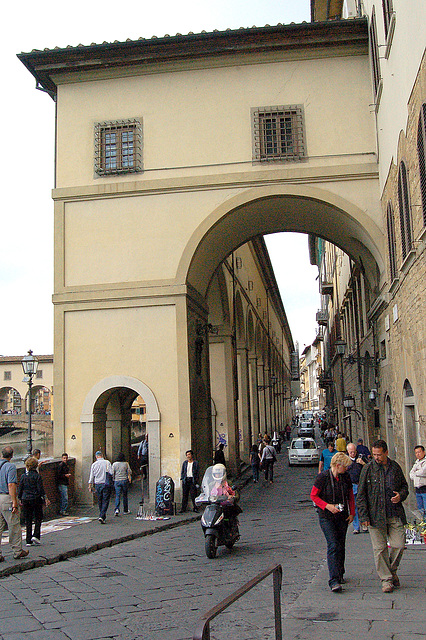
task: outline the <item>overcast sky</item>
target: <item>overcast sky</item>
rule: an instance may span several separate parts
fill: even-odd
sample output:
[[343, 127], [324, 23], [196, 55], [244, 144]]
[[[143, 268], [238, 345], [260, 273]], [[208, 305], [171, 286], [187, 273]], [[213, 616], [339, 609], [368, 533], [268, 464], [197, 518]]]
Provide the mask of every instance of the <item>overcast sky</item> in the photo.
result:
[[[69, 3], [47, 0], [37, 2], [23, 0], [8, 4], [2, 8], [2, 31], [0, 39], [2, 66], [2, 91], [0, 104], [3, 144], [0, 163], [2, 184], [0, 273], [0, 355], [23, 355], [30, 348], [37, 354], [53, 353], [53, 310], [51, 299], [53, 288], [53, 204], [50, 193], [53, 186], [54, 104], [50, 97], [36, 89], [33, 77], [16, 58], [17, 53], [40, 49], [88, 44], [180, 33], [196, 32], [283, 23], [310, 21], [310, 0], [192, 0], [154, 2], [150, 0], [128, 1], [123, 4], [106, 0], [99, 2], [77, 0]], [[307, 235], [289, 239], [290, 234], [278, 234], [268, 245], [294, 338], [303, 346], [312, 342], [315, 334], [315, 311], [318, 306], [317, 272], [308, 262]], [[296, 280], [294, 266], [296, 259], [298, 267]]]

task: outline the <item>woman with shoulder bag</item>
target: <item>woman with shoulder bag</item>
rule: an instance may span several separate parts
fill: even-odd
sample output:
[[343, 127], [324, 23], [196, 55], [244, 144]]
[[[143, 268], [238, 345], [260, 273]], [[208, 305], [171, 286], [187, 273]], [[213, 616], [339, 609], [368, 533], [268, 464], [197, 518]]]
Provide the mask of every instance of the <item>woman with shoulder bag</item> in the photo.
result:
[[340, 592], [344, 581], [345, 543], [348, 524], [353, 521], [355, 513], [355, 505], [351, 479], [346, 469], [351, 465], [351, 458], [342, 452], [334, 454], [331, 460], [331, 468], [320, 473], [317, 477], [312, 488], [310, 496], [316, 507], [319, 518], [319, 523], [327, 542], [327, 559], [329, 574], [329, 587], [334, 592]]
[[[41, 545], [41, 525], [43, 517], [43, 505], [49, 506], [50, 502], [47, 498], [44, 489], [42, 479], [37, 470], [38, 464], [38, 460], [34, 457], [30, 457], [25, 461], [26, 471], [21, 477], [18, 492], [18, 497], [22, 504], [26, 527], [26, 546]], [[31, 529], [34, 521], [34, 531]]]
[[265, 480], [271, 484], [273, 483], [273, 479], [274, 463], [277, 461], [275, 448], [270, 444], [270, 438], [267, 434], [264, 439], [265, 446], [264, 446], [261, 459], [261, 467], [265, 474]]
[[115, 495], [115, 516], [120, 516], [120, 502], [121, 494], [123, 497], [123, 514], [130, 514], [128, 506], [128, 488], [131, 481], [131, 476], [132, 472], [128, 463], [125, 459], [124, 453], [120, 452], [117, 457], [117, 459], [112, 465], [112, 473], [114, 481]]

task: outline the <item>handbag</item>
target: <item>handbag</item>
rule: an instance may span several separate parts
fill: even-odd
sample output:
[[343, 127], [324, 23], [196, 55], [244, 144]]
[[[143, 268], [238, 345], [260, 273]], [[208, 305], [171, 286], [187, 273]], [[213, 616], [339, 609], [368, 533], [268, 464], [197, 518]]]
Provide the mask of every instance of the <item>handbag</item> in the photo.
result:
[[[111, 472], [107, 471], [106, 470], [105, 482], [105, 486], [112, 488], [114, 484], [113, 474]], [[111, 466], [108, 467], [111, 468]]]

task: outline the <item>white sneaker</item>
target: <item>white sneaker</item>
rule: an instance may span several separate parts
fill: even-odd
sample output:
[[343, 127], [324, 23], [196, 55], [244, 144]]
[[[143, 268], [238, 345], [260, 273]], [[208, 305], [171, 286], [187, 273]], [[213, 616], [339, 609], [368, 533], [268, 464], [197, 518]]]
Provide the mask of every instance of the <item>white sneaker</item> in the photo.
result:
[[32, 537], [32, 543], [36, 545], [40, 545], [41, 543], [40, 539], [35, 537]]
[[130, 512], [132, 511], [129, 510], [122, 512], [127, 515], [132, 513]]
[[117, 510], [119, 509], [115, 510], [115, 516], [119, 516], [120, 514], [119, 510]]

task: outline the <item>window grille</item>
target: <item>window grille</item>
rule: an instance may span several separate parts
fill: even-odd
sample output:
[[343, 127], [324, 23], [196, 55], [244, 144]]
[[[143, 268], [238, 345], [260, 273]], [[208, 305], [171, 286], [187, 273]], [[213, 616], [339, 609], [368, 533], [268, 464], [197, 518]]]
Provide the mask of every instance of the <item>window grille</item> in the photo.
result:
[[36, 373], [36, 379], [42, 379], [43, 377], [43, 371], [42, 369], [38, 369]]
[[421, 196], [423, 213], [423, 224], [426, 228], [426, 103], [424, 103], [421, 108], [418, 126], [417, 145], [419, 165], [420, 183]]
[[305, 156], [305, 143], [303, 109], [300, 105], [287, 106], [267, 107], [254, 109], [252, 113], [253, 139], [253, 156], [255, 161], [267, 162], [272, 161], [301, 161]]
[[377, 39], [377, 33], [375, 11], [373, 7], [373, 10], [369, 29], [370, 51], [371, 60], [374, 94], [376, 100], [378, 95], [381, 81], [380, 67], [379, 62], [379, 51]]
[[391, 280], [392, 283], [395, 279], [397, 274], [396, 265], [396, 247], [395, 236], [394, 219], [393, 210], [390, 202], [387, 209], [387, 233], [388, 239], [389, 261]]
[[95, 125], [95, 170], [98, 175], [111, 175], [140, 172], [142, 169], [142, 128], [141, 121], [137, 119], [99, 123]]
[[382, 0], [383, 13], [384, 23], [385, 36], [388, 37], [391, 19], [394, 12], [393, 7], [393, 0]]
[[4, 371], [4, 380], [11, 380], [11, 371]]
[[398, 193], [400, 216], [401, 237], [402, 249], [402, 254], [403, 260], [405, 259], [412, 248], [413, 241], [412, 236], [412, 231], [410, 211], [410, 202], [408, 186], [407, 170], [404, 162], [401, 162], [399, 167], [398, 182]]

